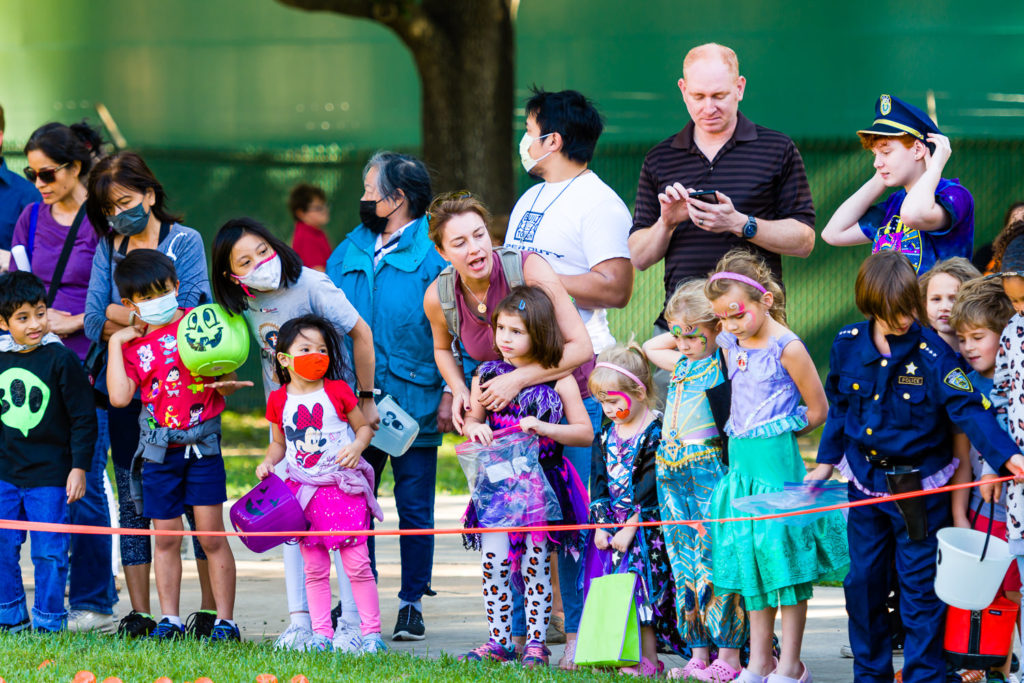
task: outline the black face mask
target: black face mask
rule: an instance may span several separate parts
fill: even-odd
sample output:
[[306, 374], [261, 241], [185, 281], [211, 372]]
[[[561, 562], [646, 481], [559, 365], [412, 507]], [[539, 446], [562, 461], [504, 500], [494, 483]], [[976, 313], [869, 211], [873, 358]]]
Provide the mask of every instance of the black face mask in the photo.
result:
[[388, 222], [388, 216], [381, 217], [376, 214], [376, 210], [377, 202], [370, 200], [360, 200], [359, 214], [362, 224], [372, 232], [378, 235], [382, 234]]

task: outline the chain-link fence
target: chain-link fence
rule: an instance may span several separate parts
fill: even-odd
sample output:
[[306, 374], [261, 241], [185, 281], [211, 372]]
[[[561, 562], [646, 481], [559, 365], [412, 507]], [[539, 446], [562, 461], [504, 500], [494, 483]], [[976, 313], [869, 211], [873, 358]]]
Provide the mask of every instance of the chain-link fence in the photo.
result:
[[[169, 193], [171, 208], [184, 214], [186, 224], [202, 232], [208, 249], [219, 226], [232, 216], [251, 215], [265, 222], [284, 238], [290, 235], [292, 222], [286, 210], [287, 191], [300, 180], [323, 186], [333, 206], [329, 234], [334, 245], [358, 222], [358, 198], [362, 192], [361, 169], [370, 152], [346, 152], [324, 146], [277, 153], [247, 152], [229, 153], [181, 150], [141, 150]], [[830, 343], [840, 326], [860, 318], [853, 302], [852, 287], [857, 267], [868, 252], [867, 247], [836, 249], [819, 240], [810, 259], [784, 259], [790, 325], [805, 341], [820, 370], [825, 371]], [[1024, 140], [956, 140], [945, 176], [959, 177], [975, 196], [977, 246], [991, 240], [1000, 228], [999, 222], [1009, 202], [1024, 199]], [[798, 141], [807, 169], [821, 229], [841, 202], [872, 174], [870, 156], [860, 148], [855, 139]], [[664, 296], [661, 264], [639, 273], [629, 307], [609, 313], [614, 334], [623, 342], [633, 335], [644, 341]], [[640, 165], [650, 145], [599, 145], [593, 169], [632, 207]], [[258, 365], [253, 356], [240, 373], [257, 384], [256, 389], [236, 394], [230, 402], [237, 409], [263, 408]], [[10, 168], [21, 169], [25, 159], [10, 153], [5, 157]], [[532, 182], [520, 172], [520, 192]]]

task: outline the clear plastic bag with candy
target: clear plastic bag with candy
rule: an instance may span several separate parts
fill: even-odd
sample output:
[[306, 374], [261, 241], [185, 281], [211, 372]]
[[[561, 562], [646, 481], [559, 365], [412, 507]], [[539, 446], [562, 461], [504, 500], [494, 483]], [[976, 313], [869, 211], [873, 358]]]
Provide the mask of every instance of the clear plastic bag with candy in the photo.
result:
[[[735, 499], [732, 504], [736, 509], [754, 516], [788, 513], [831, 506], [848, 502], [848, 487], [846, 483], [834, 480], [816, 481], [786, 482], [781, 491], [753, 495]], [[823, 511], [778, 518], [774, 520], [790, 526], [805, 526], [835, 511]]]
[[537, 436], [515, 430], [499, 430], [490, 445], [466, 441], [455, 449], [469, 484], [479, 526], [484, 528], [535, 526], [563, 518], [558, 499], [539, 462], [539, 441]]

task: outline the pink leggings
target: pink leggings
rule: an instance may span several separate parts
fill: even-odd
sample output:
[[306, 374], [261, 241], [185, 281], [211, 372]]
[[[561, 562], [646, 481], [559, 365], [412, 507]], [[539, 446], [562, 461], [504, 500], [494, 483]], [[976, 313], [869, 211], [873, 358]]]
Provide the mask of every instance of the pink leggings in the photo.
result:
[[[311, 545], [299, 544], [305, 565], [305, 584], [310, 615], [313, 629], [317, 633], [332, 639], [334, 634], [331, 624], [332, 599], [330, 581], [331, 557], [324, 545]], [[342, 547], [339, 551], [343, 566], [352, 586], [353, 597], [359, 612], [362, 634], [379, 633], [381, 629], [378, 592], [370, 564], [367, 543]]]

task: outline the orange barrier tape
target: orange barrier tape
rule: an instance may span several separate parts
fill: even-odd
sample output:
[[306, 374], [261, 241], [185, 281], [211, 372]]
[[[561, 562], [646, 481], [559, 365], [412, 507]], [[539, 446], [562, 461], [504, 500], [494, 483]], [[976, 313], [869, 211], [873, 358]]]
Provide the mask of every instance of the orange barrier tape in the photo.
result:
[[[376, 530], [279, 531], [263, 532], [209, 531], [133, 529], [9, 520], [0, 520], [0, 529], [100, 535], [163, 536], [200, 536], [223, 537], [250, 536], [299, 537], [332, 536], [341, 533], [352, 536], [404, 536], [532, 532], [553, 531], [590, 530], [609, 527], [608, 524], [556, 525], [523, 527], [469, 528]], [[703, 525], [751, 521], [763, 521], [803, 515], [820, 513], [884, 503], [971, 488], [989, 483], [1001, 483], [1013, 480], [1014, 476], [1010, 475], [983, 482], [979, 481], [944, 486], [928, 490], [876, 497], [815, 508], [757, 516], [737, 517], [708, 520], [687, 520], [653, 521], [616, 524], [617, 527], [641, 527], [681, 525], [694, 527], [702, 537], [706, 532]]]

